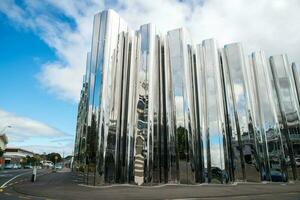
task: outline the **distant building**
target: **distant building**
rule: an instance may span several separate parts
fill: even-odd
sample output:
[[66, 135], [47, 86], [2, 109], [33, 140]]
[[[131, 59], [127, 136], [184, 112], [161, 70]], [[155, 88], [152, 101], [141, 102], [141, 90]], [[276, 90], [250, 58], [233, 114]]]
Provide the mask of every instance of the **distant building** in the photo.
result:
[[33, 152], [19, 148], [13, 148], [7, 147], [6, 149], [3, 158], [4, 156], [5, 162], [6, 164], [11, 163], [20, 163], [22, 159], [27, 157], [28, 156], [33, 157], [35, 154]]

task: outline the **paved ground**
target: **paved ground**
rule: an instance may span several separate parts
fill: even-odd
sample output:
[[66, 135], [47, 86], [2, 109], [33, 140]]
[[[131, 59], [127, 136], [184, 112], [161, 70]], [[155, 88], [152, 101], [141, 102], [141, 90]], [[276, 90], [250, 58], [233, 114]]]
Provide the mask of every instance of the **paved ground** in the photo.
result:
[[218, 200], [223, 199], [253, 199], [257, 200], [268, 199], [300, 200], [300, 183], [288, 184], [273, 183], [271, 184], [249, 184], [227, 185], [207, 185], [187, 186], [169, 185], [150, 187], [140, 187], [127, 185], [115, 186], [89, 187], [82, 185], [82, 177], [65, 170], [61, 172], [53, 173], [38, 177], [37, 182], [31, 183], [29, 180], [18, 183], [5, 189], [0, 195], [0, 199], [66, 199], [127, 199], [214, 199]]
[[20, 169], [14, 170], [16, 169], [13, 169], [9, 170], [0, 170], [0, 187], [9, 180], [14, 177], [21, 174], [31, 173], [32, 171], [32, 169]]
[[[3, 200], [25, 199], [40, 199], [42, 198], [34, 197], [29, 197], [26, 195], [21, 194], [16, 192], [13, 188], [13, 186], [19, 183], [30, 183], [32, 173], [32, 169], [21, 169], [17, 170], [9, 170], [1, 171], [0, 174], [0, 199]], [[51, 172], [52, 171], [44, 169], [42, 170], [38, 170], [38, 177], [42, 176]]]

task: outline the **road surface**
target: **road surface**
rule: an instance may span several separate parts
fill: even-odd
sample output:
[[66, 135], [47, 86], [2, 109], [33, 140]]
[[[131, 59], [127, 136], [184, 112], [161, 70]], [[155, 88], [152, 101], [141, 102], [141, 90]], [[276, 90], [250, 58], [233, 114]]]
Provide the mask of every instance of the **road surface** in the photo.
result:
[[20, 175], [28, 173], [31, 173], [32, 171], [32, 169], [13, 169], [9, 170], [1, 170], [0, 173], [0, 188], [3, 185], [8, 181], [14, 177]]
[[[30, 183], [32, 174], [32, 169], [13, 169], [9, 170], [4, 170], [0, 171], [0, 199], [3, 200], [25, 199], [27, 199], [26, 195], [21, 195], [23, 194], [17, 193], [14, 189], [13, 191], [13, 186], [19, 183], [26, 182], [26, 183]], [[44, 175], [50, 173], [51, 171], [46, 169], [42, 169], [37, 171], [38, 176]], [[42, 198], [32, 197], [29, 199], [40, 199]]]
[[258, 183], [256, 184], [252, 183], [232, 185], [195, 185], [193, 186], [163, 185], [151, 187], [147, 186], [141, 187], [130, 185], [108, 186], [99, 186], [93, 187], [84, 185], [82, 181], [82, 177], [66, 170], [55, 173], [51, 173], [38, 177], [36, 182], [32, 183], [28, 180], [14, 184], [5, 189], [0, 195], [0, 199], [60, 199], [64, 200], [89, 199], [162, 199], [210, 199], [214, 200], [233, 199], [241, 199], [245, 200], [252, 199], [258, 200], [267, 199], [275, 200], [279, 199], [292, 200], [300, 200], [300, 182], [296, 182], [291, 184], [275, 183], [262, 184]]

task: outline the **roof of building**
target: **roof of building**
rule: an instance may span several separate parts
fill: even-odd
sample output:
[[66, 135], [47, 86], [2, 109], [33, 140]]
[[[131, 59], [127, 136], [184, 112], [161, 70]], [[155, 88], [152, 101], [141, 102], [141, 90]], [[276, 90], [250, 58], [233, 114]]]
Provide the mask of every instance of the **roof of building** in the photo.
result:
[[27, 153], [34, 154], [36, 153], [26, 150], [25, 150], [21, 148], [7, 147], [5, 150], [5, 152], [17, 152], [21, 151]]
[[6, 134], [1, 134], [0, 137], [0, 139], [2, 139], [6, 145], [8, 142], [8, 136], [7, 138]]

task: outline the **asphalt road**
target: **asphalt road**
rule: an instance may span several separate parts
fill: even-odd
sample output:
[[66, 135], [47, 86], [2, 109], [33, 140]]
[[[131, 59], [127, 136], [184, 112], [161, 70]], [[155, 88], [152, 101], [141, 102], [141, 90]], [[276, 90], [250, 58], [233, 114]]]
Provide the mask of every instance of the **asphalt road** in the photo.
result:
[[38, 177], [36, 183], [31, 183], [29, 180], [16, 183], [9, 187], [0, 194], [0, 199], [22, 199], [60, 199], [64, 200], [73, 199], [128, 199], [214, 199], [218, 200], [223, 199], [253, 199], [257, 200], [268, 199], [274, 200], [278, 199], [293, 200], [300, 200], [300, 182], [289, 184], [275, 183], [261, 184], [247, 183], [235, 185], [205, 185], [183, 186], [173, 185], [149, 186], [141, 187], [129, 185], [109, 186], [98, 186], [96, 187], [86, 186], [82, 184], [82, 177], [68, 171], [68, 170], [64, 170], [56, 173], [51, 173]]
[[[5, 170], [0, 172], [0, 199], [3, 200], [25, 199], [46, 199], [44, 198], [34, 197], [26, 195], [21, 194], [15, 191], [13, 188], [14, 185], [20, 183], [30, 183], [32, 174], [32, 169], [20, 169], [16, 170]], [[51, 172], [51, 171], [46, 169], [42, 169], [37, 171], [38, 177], [42, 176]]]
[[5, 183], [11, 179], [18, 175], [29, 173], [33, 172], [32, 171], [32, 169], [20, 169], [14, 170], [16, 169], [13, 169], [9, 170], [1, 170], [0, 173], [0, 187]]

